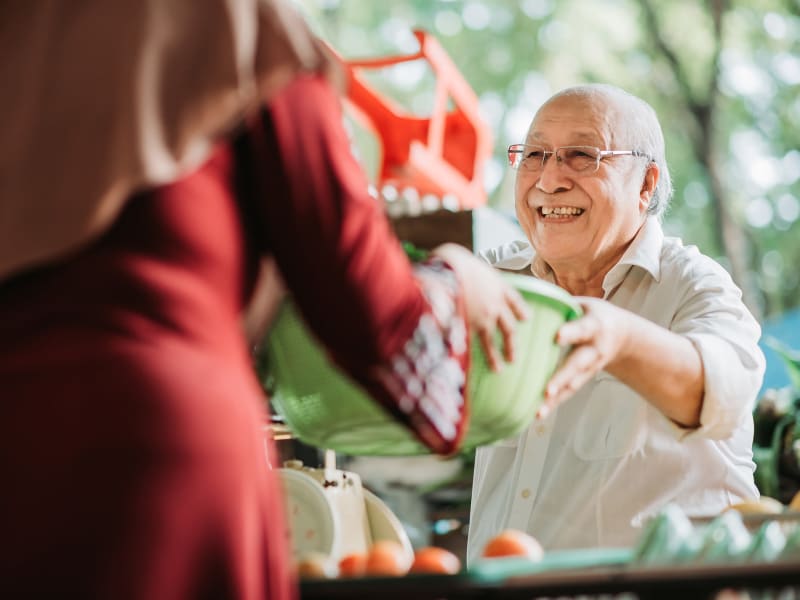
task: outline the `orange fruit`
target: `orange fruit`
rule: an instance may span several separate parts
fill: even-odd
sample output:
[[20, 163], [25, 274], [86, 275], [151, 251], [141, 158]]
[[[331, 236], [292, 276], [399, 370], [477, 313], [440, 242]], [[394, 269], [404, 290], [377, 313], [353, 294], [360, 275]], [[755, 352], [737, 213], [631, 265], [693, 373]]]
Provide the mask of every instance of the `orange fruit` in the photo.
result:
[[800, 490], [794, 496], [788, 506], [789, 510], [794, 511], [800, 511]]
[[758, 499], [748, 500], [733, 504], [724, 510], [734, 510], [738, 511], [742, 514], [779, 514], [783, 512], [785, 508], [783, 504], [772, 497], [762, 496]]
[[363, 577], [366, 572], [367, 555], [363, 553], [351, 553], [341, 558], [339, 562], [339, 577], [345, 578], [348, 577]]
[[544, 553], [543, 549], [537, 540], [533, 536], [518, 530], [508, 529], [503, 531], [491, 539], [486, 545], [483, 550], [483, 557], [488, 558], [494, 557], [517, 556], [525, 557], [535, 562], [540, 560]]
[[456, 555], [445, 549], [431, 546], [419, 549], [415, 553], [413, 562], [409, 571], [411, 573], [453, 574], [459, 573], [461, 567], [461, 561]]
[[398, 542], [391, 540], [378, 540], [371, 547], [368, 553], [366, 563], [366, 574], [374, 576], [400, 576], [406, 574], [410, 566], [408, 558], [402, 545]]
[[329, 579], [338, 577], [338, 567], [335, 561], [327, 555], [317, 552], [310, 552], [300, 557], [297, 563], [297, 568], [298, 576], [302, 579]]

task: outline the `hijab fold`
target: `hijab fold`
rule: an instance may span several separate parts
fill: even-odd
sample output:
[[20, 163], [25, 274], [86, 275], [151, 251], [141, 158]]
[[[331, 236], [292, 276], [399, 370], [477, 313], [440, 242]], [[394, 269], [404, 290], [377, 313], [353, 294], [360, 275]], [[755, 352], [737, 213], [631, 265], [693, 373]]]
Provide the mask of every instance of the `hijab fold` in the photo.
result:
[[73, 252], [108, 229], [133, 191], [175, 180], [205, 160], [214, 142], [238, 124], [249, 110], [267, 100], [301, 70], [326, 70], [332, 67], [321, 45], [298, 14], [282, 0], [36, 0], [6, 0], [0, 4], [0, 79], [5, 87], [0, 97], [0, 237], [0, 282], [15, 273]]

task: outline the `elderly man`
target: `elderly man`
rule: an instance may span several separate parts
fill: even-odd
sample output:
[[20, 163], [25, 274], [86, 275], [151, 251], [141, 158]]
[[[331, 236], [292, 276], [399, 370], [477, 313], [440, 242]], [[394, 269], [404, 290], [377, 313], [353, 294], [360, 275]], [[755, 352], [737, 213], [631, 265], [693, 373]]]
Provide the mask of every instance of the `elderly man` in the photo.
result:
[[492, 536], [509, 527], [533, 534], [546, 549], [633, 545], [644, 522], [668, 503], [677, 503], [689, 516], [714, 515], [736, 501], [759, 496], [753, 478], [751, 410], [764, 372], [764, 358], [757, 345], [761, 328], [741, 301], [740, 291], [723, 268], [695, 248], [663, 235], [660, 220], [672, 193], [662, 131], [653, 109], [642, 100], [608, 84], [568, 88], [549, 99], [537, 112], [524, 142], [509, 147], [510, 162], [517, 170], [515, 197], [517, 216], [531, 244], [514, 243], [486, 252], [484, 258], [501, 269], [529, 265], [532, 273], [580, 297], [585, 316], [560, 328], [557, 342], [573, 348], [564, 364], [548, 383], [538, 419], [517, 437], [477, 451], [473, 489], [468, 555], [473, 560]]

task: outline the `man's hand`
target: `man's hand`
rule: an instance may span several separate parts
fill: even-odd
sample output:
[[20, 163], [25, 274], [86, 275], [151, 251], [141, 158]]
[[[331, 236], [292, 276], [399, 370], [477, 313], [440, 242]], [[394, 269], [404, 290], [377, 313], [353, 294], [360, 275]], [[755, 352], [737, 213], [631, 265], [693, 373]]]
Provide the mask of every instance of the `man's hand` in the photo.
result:
[[630, 318], [634, 315], [603, 300], [587, 297], [579, 297], [578, 300], [584, 311], [584, 315], [578, 319], [564, 324], [559, 330], [556, 336], [557, 343], [562, 346], [573, 346], [564, 363], [552, 377], [545, 388], [544, 403], [539, 411], [539, 416], [543, 417], [562, 402], [571, 396], [594, 376], [617, 358], [628, 342]]
[[603, 369], [634, 390], [671, 420], [685, 428], [699, 427], [705, 384], [703, 365], [699, 352], [688, 338], [670, 331], [640, 316], [598, 298], [580, 297], [579, 301], [584, 310], [584, 317], [564, 324], [558, 331], [556, 341], [563, 346], [573, 346], [564, 363], [547, 384], [538, 416], [542, 418], [572, 395]]

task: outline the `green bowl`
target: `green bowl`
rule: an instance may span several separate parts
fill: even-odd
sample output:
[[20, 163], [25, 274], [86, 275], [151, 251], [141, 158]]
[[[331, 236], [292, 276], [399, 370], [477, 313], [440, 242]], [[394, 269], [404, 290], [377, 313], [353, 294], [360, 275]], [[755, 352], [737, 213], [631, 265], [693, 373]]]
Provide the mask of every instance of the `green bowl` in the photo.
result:
[[[282, 306], [265, 342], [266, 378], [270, 380], [273, 405], [297, 438], [310, 445], [352, 455], [394, 456], [430, 453], [407, 428], [398, 423], [354, 381], [329, 359], [327, 354], [310, 332], [291, 301], [287, 299]], [[581, 309], [573, 297], [557, 286], [528, 276], [503, 273], [504, 277], [518, 290], [528, 303], [531, 315], [525, 322], [518, 322], [515, 334], [515, 361], [504, 365], [501, 372], [490, 371], [477, 337], [472, 340], [472, 353], [468, 384], [471, 417], [462, 450], [492, 443], [518, 433], [532, 421], [540, 404], [544, 387], [560, 361], [561, 349], [554, 341], [555, 333], [564, 322], [580, 315]]]

